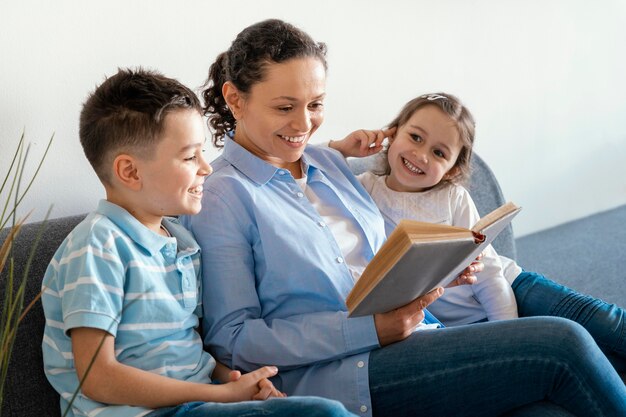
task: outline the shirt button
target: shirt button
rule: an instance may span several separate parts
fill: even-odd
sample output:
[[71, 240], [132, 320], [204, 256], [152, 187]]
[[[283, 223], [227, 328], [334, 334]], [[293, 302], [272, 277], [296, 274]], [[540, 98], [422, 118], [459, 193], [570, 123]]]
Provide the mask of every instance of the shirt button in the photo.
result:
[[368, 409], [367, 406], [363, 405], [360, 407], [360, 411], [364, 413], [367, 412]]
[[317, 224], [319, 225], [317, 226], [324, 227], [326, 226], [325, 222], [321, 221], [320, 220]]
[[278, 171], [279, 175], [284, 175], [287, 173], [285, 172], [286, 171], [280, 170]]
[[364, 362], [362, 361], [358, 361], [357, 366], [359, 368], [363, 368], [364, 366]]
[[342, 262], [343, 264], [344, 260], [342, 257], [337, 257], [336, 260], [336, 262], [341, 264]]
[[300, 198], [304, 197], [304, 194], [302, 192], [298, 192], [296, 195]]

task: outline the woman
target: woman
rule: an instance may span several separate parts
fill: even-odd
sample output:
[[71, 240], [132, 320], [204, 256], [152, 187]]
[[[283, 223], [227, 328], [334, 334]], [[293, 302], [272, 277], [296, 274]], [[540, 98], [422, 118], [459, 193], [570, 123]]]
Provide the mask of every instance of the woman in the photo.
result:
[[[245, 371], [270, 362], [280, 367], [280, 376], [274, 381], [277, 388], [289, 394], [313, 394], [341, 400], [350, 410], [364, 416], [403, 415], [498, 415], [531, 404], [538, 416], [557, 404], [575, 415], [626, 415], [626, 387], [588, 333], [576, 323], [556, 318], [532, 318], [441, 329], [422, 323], [425, 308], [442, 293], [441, 288], [390, 313], [348, 319], [344, 301], [356, 278], [385, 239], [383, 219], [368, 195], [349, 170], [342, 156], [329, 148], [304, 147], [323, 120], [326, 69], [325, 48], [299, 29], [275, 19], [249, 26], [237, 36], [229, 50], [221, 54], [211, 67], [204, 98], [216, 145], [224, 144], [224, 153], [212, 163], [215, 172], [205, 183], [202, 213], [183, 220], [198, 239], [203, 251], [205, 344], [223, 363]], [[557, 415], [572, 415], [560, 408]]]

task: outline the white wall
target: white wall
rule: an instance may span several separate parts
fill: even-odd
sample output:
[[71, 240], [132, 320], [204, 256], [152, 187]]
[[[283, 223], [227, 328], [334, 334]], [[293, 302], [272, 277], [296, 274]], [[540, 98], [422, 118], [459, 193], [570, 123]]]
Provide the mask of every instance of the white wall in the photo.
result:
[[414, 1], [318, 0], [314, 2], [240, 0], [236, 2], [143, 0], [71, 1], [0, 0], [0, 174], [8, 168], [10, 155], [24, 127], [35, 157], [41, 154], [47, 138], [55, 131], [55, 141], [42, 173], [24, 204], [24, 209], [37, 208], [31, 220], [42, 219], [49, 204], [54, 204], [52, 217], [87, 212], [103, 197], [103, 189], [83, 156], [77, 137], [77, 121], [82, 101], [97, 83], [120, 67], [140, 65], [155, 68], [195, 88], [203, 82], [210, 64], [244, 26], [266, 18], [278, 17], [295, 24], [330, 46], [325, 124], [316, 135], [316, 141], [339, 137], [359, 127], [377, 128], [387, 123], [407, 100], [420, 93], [444, 90], [462, 98], [477, 118], [477, 151], [493, 166], [507, 197], [525, 208], [514, 224], [518, 236], [626, 203], [626, 52], [626, 2], [618, 0], [591, 2], [582, 0], [466, 1]]

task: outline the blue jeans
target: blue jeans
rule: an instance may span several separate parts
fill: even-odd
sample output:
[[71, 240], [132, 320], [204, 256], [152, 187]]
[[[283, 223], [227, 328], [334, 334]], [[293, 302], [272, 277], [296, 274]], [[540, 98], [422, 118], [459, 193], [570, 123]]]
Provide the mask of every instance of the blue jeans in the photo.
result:
[[553, 316], [566, 318], [574, 321], [585, 327], [614, 366], [618, 372], [623, 373], [626, 369], [626, 316], [624, 310], [613, 304], [609, 304], [596, 298], [580, 294], [571, 289], [552, 281], [537, 273], [523, 271], [514, 281], [512, 285], [518, 307], [519, 317], [542, 316]]
[[253, 417], [257, 416], [272, 417], [300, 417], [304, 416], [317, 417], [357, 417], [348, 412], [340, 402], [311, 396], [312, 397], [294, 397], [270, 399], [265, 401], [251, 401], [232, 403], [192, 402], [173, 407], [159, 409], [150, 413], [145, 417]]
[[[531, 413], [518, 412], [508, 415], [523, 416], [570, 415], [579, 416], [626, 416], [626, 387], [611, 364], [585, 329], [573, 321], [551, 317], [533, 317], [424, 331], [415, 333], [405, 340], [370, 352], [369, 381], [374, 416], [499, 416], [528, 407]], [[569, 412], [559, 413], [561, 407]], [[552, 404], [541, 404], [545, 400]]]

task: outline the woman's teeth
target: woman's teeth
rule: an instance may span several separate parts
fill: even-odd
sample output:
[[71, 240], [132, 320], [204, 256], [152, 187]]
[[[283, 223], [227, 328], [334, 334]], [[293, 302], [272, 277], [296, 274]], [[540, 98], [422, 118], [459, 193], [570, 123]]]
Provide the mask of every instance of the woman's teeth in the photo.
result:
[[306, 139], [306, 135], [301, 136], [297, 136], [293, 137], [289, 136], [279, 135], [281, 138], [289, 142], [294, 143], [301, 143]]
[[406, 159], [403, 158], [402, 160], [405, 166], [412, 172], [418, 174], [423, 174], [423, 171], [416, 166], [414, 165]]

